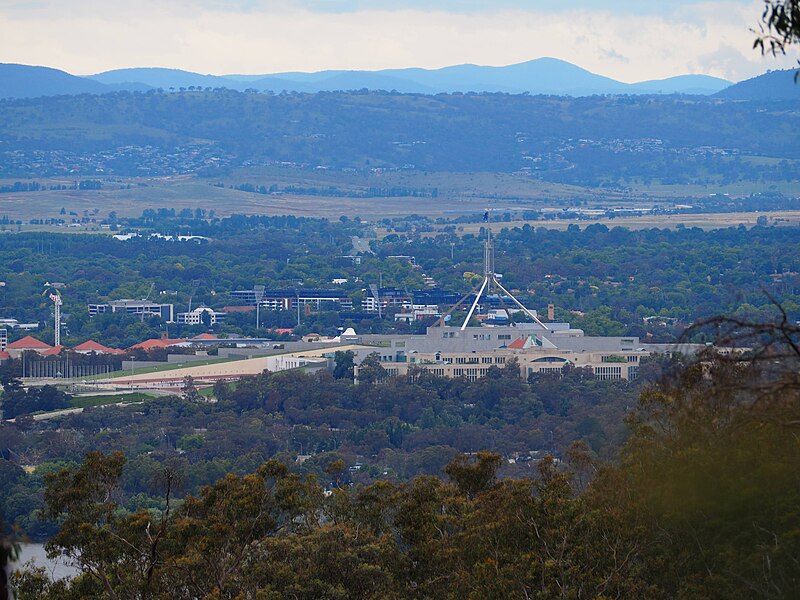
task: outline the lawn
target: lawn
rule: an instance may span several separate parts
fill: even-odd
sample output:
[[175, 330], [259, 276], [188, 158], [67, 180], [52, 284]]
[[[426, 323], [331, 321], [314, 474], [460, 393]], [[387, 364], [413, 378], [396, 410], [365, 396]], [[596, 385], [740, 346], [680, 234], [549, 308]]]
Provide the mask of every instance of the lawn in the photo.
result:
[[84, 408], [123, 403], [138, 402], [146, 401], [157, 396], [142, 392], [133, 392], [122, 394], [114, 394], [87, 396], [74, 396], [71, 402], [71, 407], [76, 408]]

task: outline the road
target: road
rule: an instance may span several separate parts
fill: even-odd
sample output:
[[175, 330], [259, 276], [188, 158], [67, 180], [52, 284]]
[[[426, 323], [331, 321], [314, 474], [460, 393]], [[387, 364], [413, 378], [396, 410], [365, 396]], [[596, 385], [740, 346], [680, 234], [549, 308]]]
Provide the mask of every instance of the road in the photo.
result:
[[365, 253], [370, 254], [374, 254], [369, 245], [369, 241], [354, 235], [351, 239], [353, 247], [353, 252], [356, 254]]

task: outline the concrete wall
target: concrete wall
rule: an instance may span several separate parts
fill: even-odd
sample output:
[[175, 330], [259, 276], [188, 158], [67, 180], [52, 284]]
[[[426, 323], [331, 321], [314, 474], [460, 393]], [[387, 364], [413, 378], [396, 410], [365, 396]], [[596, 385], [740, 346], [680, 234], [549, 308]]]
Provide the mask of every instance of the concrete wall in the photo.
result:
[[[339, 342], [298, 342], [275, 342], [269, 345], [254, 347], [232, 348], [219, 348], [219, 357], [232, 358], [250, 358], [258, 356], [270, 356], [281, 354], [326, 348], [332, 348], [343, 344]], [[282, 345], [284, 348], [273, 348], [272, 345]]]
[[126, 360], [122, 362], [122, 371], [129, 371], [133, 368], [134, 369], [138, 369], [155, 367], [162, 366], [168, 364], [167, 362], [159, 361], [134, 361]]
[[167, 362], [170, 364], [178, 364], [194, 362], [201, 362], [218, 358], [217, 356], [199, 355], [192, 355], [172, 354], [167, 355]]

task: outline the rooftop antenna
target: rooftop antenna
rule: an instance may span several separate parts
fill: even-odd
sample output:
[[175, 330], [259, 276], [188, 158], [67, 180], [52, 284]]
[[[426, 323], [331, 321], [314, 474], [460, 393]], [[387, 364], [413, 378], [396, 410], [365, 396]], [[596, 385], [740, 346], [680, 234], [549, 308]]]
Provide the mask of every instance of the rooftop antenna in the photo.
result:
[[47, 286], [43, 294], [43, 295], [48, 294], [49, 299], [54, 303], [54, 329], [55, 327], [54, 344], [56, 347], [60, 345], [61, 323], [61, 311], [60, 309], [63, 304], [60, 291], [56, 287]]
[[484, 243], [484, 277], [483, 282], [478, 291], [466, 317], [460, 329], [461, 331], [465, 330], [484, 292], [488, 295], [493, 290], [495, 291], [500, 290], [513, 300], [516, 305], [536, 323], [545, 329], [549, 329], [535, 314], [526, 307], [500, 283], [494, 269], [494, 242], [492, 232], [490, 217], [490, 210], [487, 206], [483, 216], [483, 221], [486, 225], [485, 229], [486, 235]]

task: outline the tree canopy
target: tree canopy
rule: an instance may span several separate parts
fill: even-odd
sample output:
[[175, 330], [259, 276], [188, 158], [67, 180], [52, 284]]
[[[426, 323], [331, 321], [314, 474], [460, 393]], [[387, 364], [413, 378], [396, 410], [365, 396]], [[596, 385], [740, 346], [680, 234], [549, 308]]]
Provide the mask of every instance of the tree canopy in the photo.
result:
[[754, 47], [760, 48], [763, 52], [769, 52], [775, 55], [779, 53], [785, 53], [788, 46], [800, 43], [800, 0], [764, 0], [764, 8], [761, 19], [761, 35], [756, 39]]
[[[800, 537], [800, 447], [798, 443], [800, 327], [785, 321], [761, 330], [737, 320], [723, 322], [754, 341], [753, 356], [707, 354], [696, 361], [669, 364], [660, 382], [645, 391], [629, 421], [631, 436], [618, 462], [603, 464], [579, 441], [559, 460], [545, 455], [530, 475], [514, 479], [501, 476], [503, 458], [487, 450], [456, 457], [444, 470], [449, 479], [425, 475], [403, 482], [380, 480], [367, 485], [347, 485], [340, 479], [346, 463], [330, 459], [324, 473], [337, 479], [328, 481], [272, 458], [243, 475], [228, 474], [176, 502], [172, 493], [180, 483], [175, 470], [167, 466], [153, 472], [152, 481], [161, 488], [162, 504], [130, 510], [120, 502], [126, 476], [126, 458], [119, 453], [90, 452], [82, 461], [46, 475], [46, 513], [60, 522], [60, 529], [48, 545], [50, 554], [71, 556], [81, 568], [81, 575], [69, 582], [52, 582], [43, 571], [26, 570], [15, 577], [20, 599], [181, 598], [417, 599], [594, 598], [766, 599], [792, 597], [800, 587]], [[364, 386], [371, 393], [388, 383]]]

